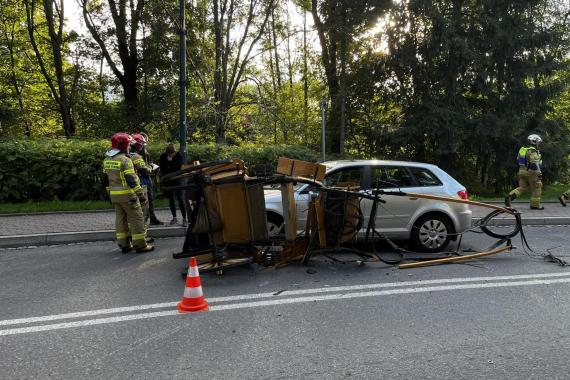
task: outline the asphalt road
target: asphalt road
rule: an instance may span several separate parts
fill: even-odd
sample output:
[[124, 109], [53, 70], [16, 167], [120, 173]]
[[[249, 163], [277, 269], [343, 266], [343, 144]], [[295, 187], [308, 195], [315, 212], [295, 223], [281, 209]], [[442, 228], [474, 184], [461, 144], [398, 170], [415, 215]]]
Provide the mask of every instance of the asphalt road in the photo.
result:
[[[228, 271], [222, 276], [202, 274], [203, 291], [211, 306], [208, 312], [179, 315], [174, 306], [181, 296], [185, 285], [179, 274], [185, 263], [170, 257], [181, 245], [181, 239], [159, 239], [157, 252], [143, 255], [121, 255], [111, 242], [25, 249], [0, 250], [0, 379], [56, 378], [61, 379], [93, 378], [196, 379], [443, 379], [568, 378], [570, 293], [570, 270], [525, 254], [521, 249], [463, 264], [400, 270], [381, 263], [369, 263], [362, 267], [318, 258], [309, 272], [299, 264], [277, 270], [252, 266]], [[539, 255], [551, 247], [556, 255], [570, 257], [568, 227], [526, 228], [530, 242]], [[483, 248], [491, 242], [483, 236], [473, 235], [466, 238], [466, 246]]]

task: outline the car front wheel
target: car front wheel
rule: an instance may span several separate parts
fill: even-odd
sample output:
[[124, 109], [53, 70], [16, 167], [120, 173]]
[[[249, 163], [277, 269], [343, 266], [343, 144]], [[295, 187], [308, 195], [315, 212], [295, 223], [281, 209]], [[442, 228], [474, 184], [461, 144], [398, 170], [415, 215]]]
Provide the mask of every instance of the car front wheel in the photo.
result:
[[267, 216], [267, 225], [268, 237], [271, 238], [277, 238], [283, 235], [283, 222], [284, 224], [283, 218], [279, 215], [272, 213], [268, 213]]
[[418, 249], [425, 252], [439, 252], [445, 249], [450, 242], [453, 231], [452, 224], [446, 216], [438, 214], [429, 214], [418, 219], [413, 228], [411, 235], [411, 239], [414, 246]]

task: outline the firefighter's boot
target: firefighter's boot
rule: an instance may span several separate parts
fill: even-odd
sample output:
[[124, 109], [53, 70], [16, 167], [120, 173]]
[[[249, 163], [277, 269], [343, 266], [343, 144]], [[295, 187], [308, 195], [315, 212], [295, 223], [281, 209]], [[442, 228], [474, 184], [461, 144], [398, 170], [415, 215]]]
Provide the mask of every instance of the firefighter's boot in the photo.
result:
[[504, 202], [506, 207], [511, 207], [512, 203], [512, 201], [516, 199], [517, 195], [513, 193], [506, 195]]
[[135, 248], [131, 245], [123, 247], [121, 247], [121, 250], [123, 254], [125, 254], [130, 252]]
[[154, 246], [150, 244], [146, 244], [146, 246], [141, 248], [137, 248], [136, 251], [138, 253], [143, 253], [150, 252], [154, 250]]
[[563, 207], [566, 207], [567, 206], [566, 201], [567, 199], [565, 195], [563, 193], [562, 195], [558, 197], [558, 199]]

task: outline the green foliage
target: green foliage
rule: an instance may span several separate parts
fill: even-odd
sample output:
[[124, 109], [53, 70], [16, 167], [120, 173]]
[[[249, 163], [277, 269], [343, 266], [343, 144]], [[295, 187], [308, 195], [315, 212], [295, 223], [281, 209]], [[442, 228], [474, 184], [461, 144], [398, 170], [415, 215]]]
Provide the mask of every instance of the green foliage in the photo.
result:
[[[358, 55], [363, 58], [351, 71], [350, 106], [349, 115], [357, 133], [351, 148], [370, 155], [372, 146], [384, 157], [408, 159], [436, 163], [473, 189], [500, 192], [507, 191], [517, 170], [516, 153], [528, 134], [537, 133], [543, 136], [545, 143], [542, 147], [545, 165], [545, 182], [552, 181], [563, 175], [567, 167], [566, 158], [570, 151], [567, 143], [569, 135], [567, 122], [553, 114], [552, 102], [559, 97], [566, 84], [556, 72], [568, 72], [568, 66], [560, 52], [568, 49], [568, 28], [561, 24], [560, 10], [551, 1], [521, 0], [475, 1], [469, 2], [438, 0], [410, 0], [400, 2], [390, 11], [384, 36], [388, 50], [383, 54], [361, 48]], [[564, 104], [559, 102], [557, 110], [564, 110]]]
[[86, 141], [51, 139], [40, 140], [9, 140], [0, 142], [0, 162], [4, 162], [0, 170], [0, 202], [21, 202], [35, 200], [92, 200], [101, 199], [105, 192], [102, 180], [103, 173], [101, 167], [104, 152], [108, 144], [103, 141]]
[[[73, 201], [104, 200], [106, 196], [103, 179], [104, 174], [101, 167], [105, 151], [110, 147], [107, 140], [84, 141], [73, 139], [44, 139], [42, 140], [8, 140], [0, 141], [0, 160], [3, 164], [0, 168], [0, 203], [40, 201]], [[241, 158], [252, 168], [260, 164], [270, 163], [275, 165], [278, 157], [284, 156], [312, 161], [318, 160], [318, 154], [306, 147], [281, 145], [263, 147], [258, 145], [247, 144], [240, 146], [192, 145], [188, 147], [188, 158], [198, 159], [202, 162], [224, 158]], [[166, 143], [157, 143], [149, 147], [149, 152], [154, 161], [158, 162], [158, 158], [164, 150]]]

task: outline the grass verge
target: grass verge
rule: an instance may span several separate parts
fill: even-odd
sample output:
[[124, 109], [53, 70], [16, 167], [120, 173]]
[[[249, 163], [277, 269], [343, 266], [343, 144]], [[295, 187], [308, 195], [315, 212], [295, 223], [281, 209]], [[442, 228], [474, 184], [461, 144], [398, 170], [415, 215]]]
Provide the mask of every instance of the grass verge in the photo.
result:
[[[45, 202], [12, 203], [0, 204], [0, 214], [25, 213], [51, 212], [66, 211], [83, 211], [102, 210], [113, 209], [112, 205], [107, 201], [47, 201]], [[544, 187], [542, 195], [542, 201], [557, 201], [559, 196], [564, 192], [570, 188], [570, 185], [562, 184], [552, 184]], [[487, 202], [492, 201], [502, 202], [505, 196], [470, 195], [471, 200]], [[155, 207], [168, 207], [168, 200], [163, 197], [155, 199]], [[521, 201], [528, 201], [530, 197], [530, 192], [517, 199]]]
[[[564, 192], [570, 188], [570, 185], [557, 183], [555, 184], [550, 184], [544, 187], [542, 193], [541, 200], [546, 202], [551, 201], [558, 201], [558, 197]], [[501, 196], [474, 195], [470, 195], [470, 199], [477, 201], [496, 201], [500, 202], [504, 201], [506, 194]], [[530, 192], [528, 192], [516, 200], [529, 201], [530, 197]]]

